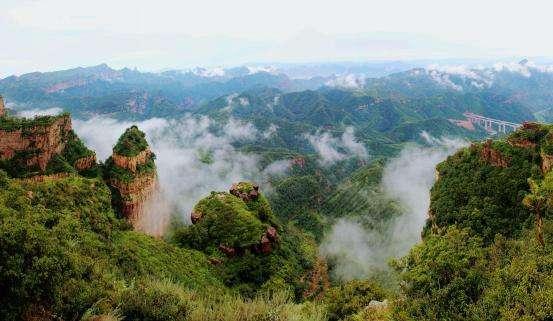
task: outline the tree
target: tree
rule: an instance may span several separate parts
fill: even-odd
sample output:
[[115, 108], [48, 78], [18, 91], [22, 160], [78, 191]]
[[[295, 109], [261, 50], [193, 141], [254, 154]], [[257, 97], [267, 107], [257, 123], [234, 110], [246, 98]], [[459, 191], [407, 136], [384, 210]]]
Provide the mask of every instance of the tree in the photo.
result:
[[530, 188], [530, 193], [525, 196], [523, 200], [524, 205], [534, 212], [535, 216], [536, 233], [536, 237], [541, 246], [545, 246], [545, 243], [543, 235], [543, 211], [549, 208], [553, 205], [553, 175], [547, 174], [545, 178], [541, 181], [530, 179], [528, 180]]

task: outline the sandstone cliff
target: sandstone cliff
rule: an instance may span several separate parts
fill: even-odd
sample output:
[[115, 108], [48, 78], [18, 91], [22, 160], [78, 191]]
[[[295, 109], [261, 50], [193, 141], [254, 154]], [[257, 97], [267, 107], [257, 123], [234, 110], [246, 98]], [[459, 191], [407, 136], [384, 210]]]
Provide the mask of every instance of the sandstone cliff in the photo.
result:
[[4, 101], [2, 96], [0, 94], [0, 117], [3, 117], [4, 116], [6, 112], [5, 111], [5, 106]]
[[67, 113], [59, 116], [52, 116], [38, 117], [32, 120], [23, 119], [3, 118], [0, 122], [0, 160], [10, 160], [17, 157], [19, 162], [24, 164], [26, 167], [37, 169], [43, 172], [54, 155], [61, 154], [65, 149], [69, 133], [71, 130], [71, 118]]
[[135, 229], [144, 231], [148, 230], [144, 218], [147, 212], [154, 209], [148, 205], [155, 198], [158, 191], [157, 175], [154, 161], [155, 155], [151, 152], [145, 139], [145, 135], [136, 126], [132, 126], [123, 134], [116, 145], [113, 149], [113, 155], [107, 160], [106, 164], [108, 171], [108, 183], [114, 192], [115, 201], [115, 205], [123, 216], [132, 224]]
[[493, 166], [505, 168], [509, 166], [510, 161], [508, 157], [504, 156], [500, 151], [493, 148], [491, 140], [487, 140], [483, 145], [480, 151], [480, 156], [482, 160]]

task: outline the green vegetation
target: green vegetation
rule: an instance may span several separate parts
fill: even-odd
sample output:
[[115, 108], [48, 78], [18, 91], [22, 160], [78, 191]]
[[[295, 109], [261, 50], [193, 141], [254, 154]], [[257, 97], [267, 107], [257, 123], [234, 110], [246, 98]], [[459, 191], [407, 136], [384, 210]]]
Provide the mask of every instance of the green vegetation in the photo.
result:
[[[197, 218], [196, 224], [176, 228], [173, 233], [175, 241], [182, 246], [198, 249], [220, 262], [217, 268], [228, 286], [235, 288], [245, 296], [252, 297], [260, 288], [272, 292], [289, 291], [296, 297], [300, 297], [305, 285], [300, 279], [314, 264], [316, 252], [314, 243], [299, 230], [291, 225], [282, 226], [276, 222], [269, 204], [262, 194], [244, 199], [226, 192], [212, 192], [209, 196], [203, 199], [192, 209]], [[277, 233], [276, 240], [271, 240], [267, 251], [262, 250], [262, 238], [270, 227], [276, 227]], [[233, 193], [243, 193], [250, 196], [255, 189], [251, 183], [242, 182], [234, 186]]]
[[27, 131], [36, 127], [43, 127], [48, 126], [52, 124], [57, 120], [66, 117], [70, 117], [70, 113], [63, 113], [58, 115], [52, 116], [38, 116], [33, 118], [29, 118], [13, 117], [9, 116], [0, 118], [0, 130], [8, 131], [12, 131], [21, 130], [25, 133]]
[[[260, 130], [278, 129], [273, 133], [254, 142], [242, 141], [232, 143], [237, 150], [260, 154], [264, 166], [283, 159], [295, 161], [285, 176], [274, 175], [268, 179], [274, 189], [267, 199], [252, 183], [240, 182], [229, 192], [212, 192], [193, 208], [195, 225], [176, 225], [169, 240], [156, 239], [130, 229], [130, 225], [116, 216], [113, 209], [121, 196], [106, 186], [104, 178], [130, 182], [139, 175], [155, 172], [154, 156], [134, 172], [115, 166], [111, 157], [100, 169], [104, 172], [85, 178], [72, 167], [79, 158], [93, 155], [73, 132], [69, 133], [65, 151], [53, 157], [43, 174], [66, 173], [69, 177], [33, 183], [15, 179], [41, 174], [40, 169], [28, 167], [24, 161], [37, 152], [33, 149], [17, 153], [11, 160], [0, 163], [0, 207], [0, 319], [15, 320], [40, 315], [66, 320], [373, 320], [553, 320], [553, 173], [542, 173], [542, 155], [553, 155], [552, 126], [528, 124], [505, 139], [464, 149], [438, 166], [439, 178], [432, 190], [429, 218], [422, 241], [405, 256], [391, 263], [398, 275], [376, 275], [374, 280], [333, 281], [327, 290], [316, 245], [338, 218], [352, 218], [371, 231], [377, 231], [402, 211], [384, 192], [380, 184], [386, 157], [396, 154], [405, 141], [417, 140], [420, 130], [436, 135], [451, 133], [477, 139], [483, 132], [470, 133], [452, 124], [446, 118], [459, 118], [468, 106], [489, 116], [503, 113], [513, 120], [525, 119], [530, 111], [518, 102], [507, 102], [505, 96], [484, 91], [453, 92], [430, 86], [426, 78], [405, 87], [404, 82], [413, 80], [412, 75], [399, 74], [385, 79], [368, 80], [366, 88], [355, 92], [328, 88], [292, 93], [258, 87], [229, 100], [225, 96], [205, 104], [193, 112], [222, 120], [232, 117], [253, 123]], [[355, 138], [370, 149], [371, 163], [353, 157], [328, 166], [319, 165], [315, 151], [302, 134], [316, 132], [320, 128], [339, 139], [349, 125], [355, 127]], [[116, 154], [132, 157], [149, 148], [144, 133], [134, 126], [127, 129], [113, 149]], [[103, 112], [111, 112], [130, 96], [114, 94], [91, 102], [83, 98], [84, 109], [100, 105]], [[146, 97], [144, 106], [133, 112], [149, 115], [163, 112], [151, 106], [171, 106], [166, 98]], [[2, 128], [29, 128], [31, 120], [7, 119]], [[216, 161], [210, 151], [198, 151], [198, 158], [207, 165]], [[54, 118], [35, 118], [44, 125]], [[212, 90], [221, 94], [233, 86], [227, 87]], [[397, 277], [400, 281], [383, 289]], [[181, 96], [170, 97], [182, 101]]]
[[521, 202], [529, 190], [527, 179], [539, 175], [539, 155], [534, 149], [514, 147], [505, 142], [497, 141], [492, 144], [491, 148], [497, 151], [510, 160], [510, 164], [505, 168], [491, 164], [483, 160], [481, 156], [482, 145], [477, 145], [459, 152], [437, 167], [440, 177], [432, 189], [431, 203], [430, 210], [433, 216], [432, 220], [428, 222], [427, 231], [433, 224], [440, 228], [455, 224], [461, 227], [470, 227], [474, 232], [483, 237], [486, 242], [491, 242], [497, 232], [507, 236], [514, 236], [518, 234], [531, 216], [528, 210]]
[[114, 152], [120, 155], [130, 157], [137, 155], [148, 148], [148, 144], [145, 138], [145, 134], [139, 130], [137, 126], [131, 126], [124, 132], [113, 149]]
[[74, 165], [76, 161], [82, 158], [95, 155], [95, 153], [86, 147], [79, 137], [75, 133], [72, 129], [67, 138], [66, 146], [62, 156], [71, 164]]
[[235, 196], [225, 192], [212, 192], [211, 195], [203, 199], [195, 206], [193, 211], [201, 215], [200, 222], [182, 230], [177, 236], [181, 243], [186, 244], [194, 248], [211, 252], [215, 252], [220, 244], [231, 247], [248, 247], [259, 243], [261, 236], [265, 231], [269, 225], [258, 218], [258, 213], [249, 209], [243, 201]]
[[142, 175], [147, 174], [155, 173], [156, 169], [155, 162], [155, 157], [153, 153], [146, 163], [138, 165], [135, 172], [133, 172], [127, 169], [119, 167], [115, 165], [112, 158], [110, 157], [107, 159], [104, 165], [104, 173], [108, 179], [115, 179], [119, 181], [127, 183], [132, 182], [136, 178]]
[[371, 301], [383, 301], [387, 296], [387, 292], [374, 282], [369, 280], [354, 280], [329, 289], [325, 296], [324, 301], [326, 301], [329, 321], [346, 320], [351, 320], [350, 317], [363, 310], [368, 306]]
[[0, 160], [0, 170], [4, 170], [10, 177], [21, 178], [29, 177], [35, 175], [40, 174], [41, 170], [37, 164], [30, 166], [28, 165], [27, 160], [35, 156], [39, 151], [31, 147], [30, 149], [15, 152], [13, 157], [9, 159], [4, 159]]
[[[516, 146], [499, 140], [486, 147], [500, 153], [482, 153], [483, 146], [477, 145], [461, 151], [438, 166], [440, 177], [432, 191], [431, 216], [423, 242], [412, 249], [408, 256], [393, 263], [401, 275], [401, 292], [393, 307], [392, 320], [549, 320], [553, 318], [553, 223], [551, 214], [553, 210], [553, 172], [542, 173], [540, 168], [542, 144], [548, 144], [550, 126], [529, 124], [506, 138]], [[506, 156], [509, 161], [507, 166], [499, 166], [483, 155], [492, 155], [496, 158]]]
[[[171, 278], [174, 287], [191, 290], [212, 288], [215, 292], [224, 290], [221, 282], [212, 270], [204, 255], [196, 251], [178, 248], [164, 242], [125, 229], [126, 224], [116, 219], [111, 208], [109, 190], [101, 181], [73, 176], [63, 179], [41, 183], [21, 183], [8, 179], [6, 174], [0, 171], [0, 227], [0, 251], [3, 255], [0, 259], [0, 272], [1, 298], [0, 315], [7, 320], [17, 320], [22, 313], [34, 313], [42, 308], [67, 320], [78, 318], [93, 307], [103, 311], [110, 311], [123, 303], [122, 308], [125, 312], [132, 308], [133, 302], [122, 303], [119, 298], [129, 292], [125, 289], [133, 286], [135, 279], [149, 278], [153, 283]], [[142, 309], [155, 309], [151, 305]]]

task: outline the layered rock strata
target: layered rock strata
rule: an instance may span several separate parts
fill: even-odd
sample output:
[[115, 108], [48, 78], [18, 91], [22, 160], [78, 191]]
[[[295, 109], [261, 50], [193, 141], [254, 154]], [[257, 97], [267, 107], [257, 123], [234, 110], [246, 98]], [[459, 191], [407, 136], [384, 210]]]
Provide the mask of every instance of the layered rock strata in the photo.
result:
[[[144, 135], [135, 125], [126, 131], [120, 138], [118, 143], [114, 148], [113, 156], [107, 161], [109, 174], [108, 182], [118, 195], [118, 204], [116, 204], [120, 212], [133, 226], [136, 230], [143, 230], [147, 227], [142, 226], [142, 220], [148, 207], [148, 203], [152, 200], [158, 191], [157, 175], [154, 163], [154, 155], [149, 149], [145, 140]], [[125, 154], [116, 152], [116, 150], [129, 150], [134, 151]], [[136, 151], [136, 146], [145, 146], [141, 151]]]
[[33, 121], [30, 120], [10, 123], [6, 121], [0, 129], [0, 160], [10, 160], [19, 154], [24, 160], [27, 167], [38, 167], [41, 171], [45, 170], [48, 164], [54, 155], [60, 154], [64, 151], [67, 141], [68, 134], [71, 130], [71, 119], [69, 115], [53, 116], [37, 118]]

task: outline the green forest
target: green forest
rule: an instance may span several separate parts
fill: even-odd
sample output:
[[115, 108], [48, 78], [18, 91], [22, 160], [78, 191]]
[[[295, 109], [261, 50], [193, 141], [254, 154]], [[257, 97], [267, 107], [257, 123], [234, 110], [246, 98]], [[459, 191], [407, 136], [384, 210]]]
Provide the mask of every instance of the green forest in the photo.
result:
[[[329, 78], [296, 79], [283, 74], [234, 70], [236, 75], [212, 79], [184, 72], [143, 73], [128, 69], [116, 70], [102, 66], [1, 78], [0, 90], [17, 103], [8, 105], [7, 115], [0, 117], [0, 304], [0, 320], [47, 321], [196, 321], [320, 321], [497, 320], [552, 321], [553, 311], [553, 125], [538, 122], [552, 119], [546, 107], [553, 83], [550, 73], [533, 70], [529, 77], [491, 68], [471, 71], [478, 76], [471, 81], [458, 74], [439, 74], [450, 82], [438, 83], [435, 71], [413, 69], [378, 78], [367, 78], [355, 89], [328, 85]], [[260, 181], [241, 179], [203, 191], [186, 213], [175, 204], [147, 203], [158, 193], [160, 165], [173, 160], [161, 159], [148, 133], [154, 133], [158, 142], [175, 138], [152, 130], [156, 121], [169, 127], [190, 126], [173, 148], [190, 143], [194, 161], [184, 164], [207, 177], [227, 178], [220, 163], [237, 161], [223, 152], [239, 154], [242, 173], [233, 173], [232, 178], [256, 174]], [[392, 162], [414, 148], [424, 155], [457, 139], [463, 138], [463, 147], [435, 162], [435, 178], [415, 203], [425, 206], [424, 223], [406, 222], [407, 231], [392, 228], [409, 210], [384, 182]], [[328, 239], [333, 235], [349, 240], [355, 231], [333, 229], [343, 222], [353, 222], [367, 242], [346, 245], [387, 249], [403, 233], [414, 232], [419, 240], [400, 255], [383, 257], [378, 251], [355, 252], [365, 266], [363, 275], [343, 277], [341, 257], [328, 254]], [[21, 106], [42, 108], [58, 104], [74, 115], [73, 123], [93, 122], [110, 127], [103, 120], [126, 124], [102, 160], [70, 124], [52, 129], [54, 123], [71, 115], [18, 117]], [[468, 111], [522, 124], [509, 134], [465, 122], [463, 113]], [[149, 235], [136, 222], [145, 213], [160, 215], [170, 213], [163, 234]], [[53, 92], [46, 89], [75, 82], [80, 85]], [[496, 78], [487, 86], [476, 82], [491, 75]], [[101, 140], [111, 139], [109, 131], [99, 127]], [[331, 161], [324, 162], [325, 147], [331, 146]], [[275, 164], [287, 167], [278, 173], [268, 171]], [[201, 133], [198, 146], [188, 137]], [[190, 195], [177, 195], [177, 201], [189, 199]], [[381, 259], [374, 267], [366, 262]], [[210, 138], [221, 145], [208, 145]]]

